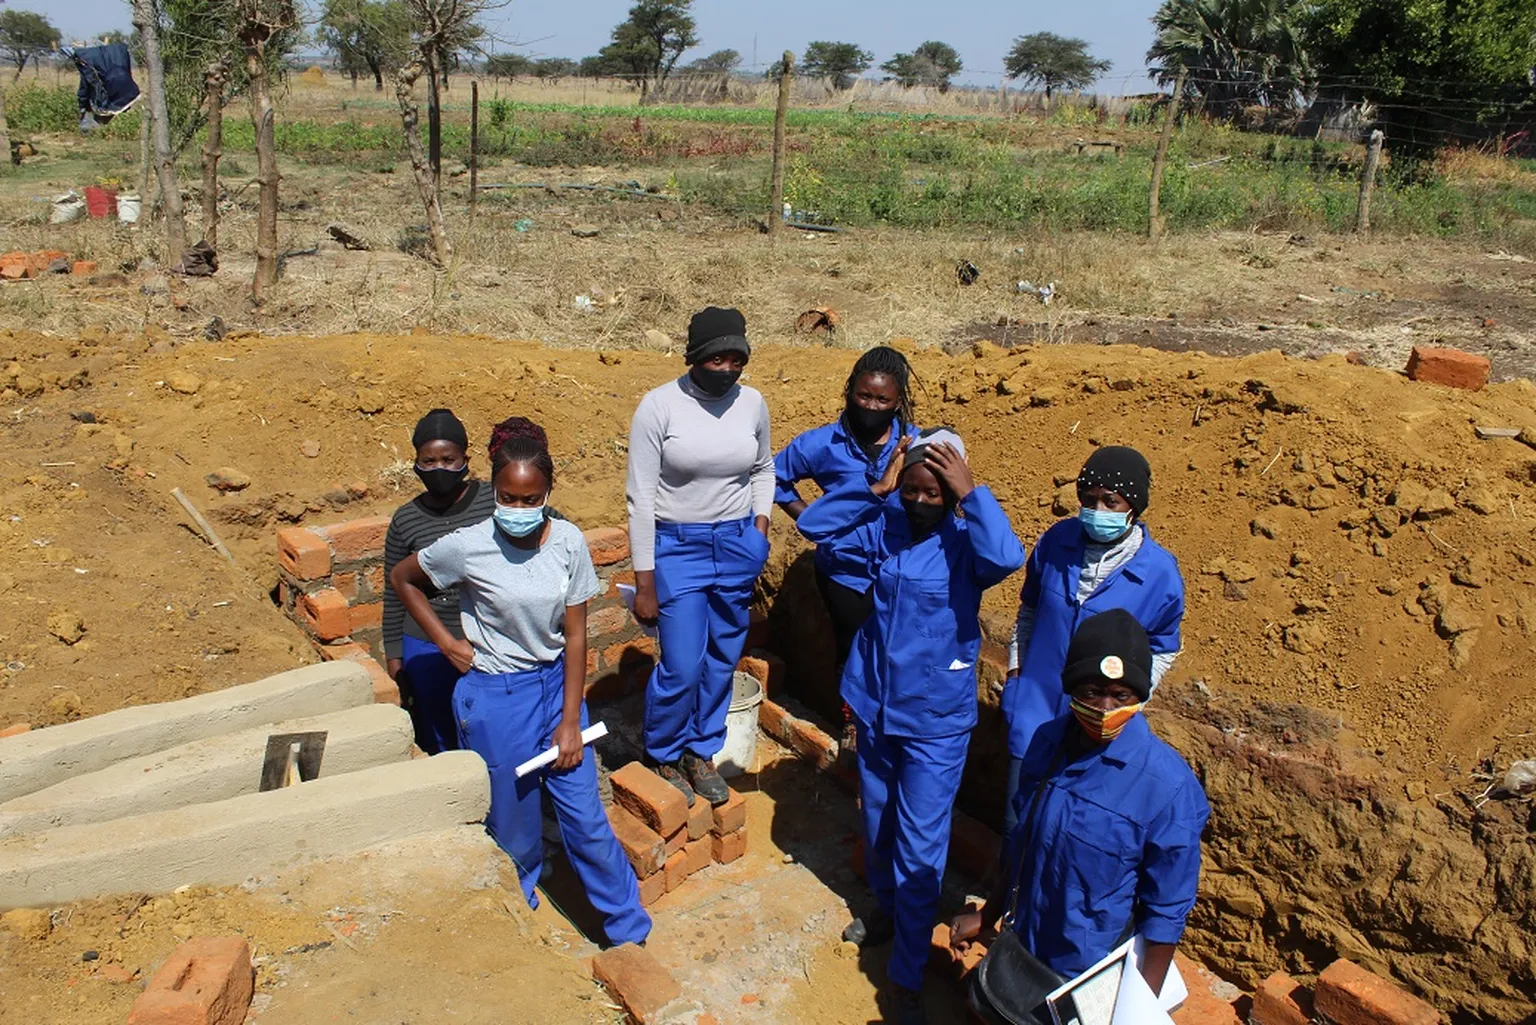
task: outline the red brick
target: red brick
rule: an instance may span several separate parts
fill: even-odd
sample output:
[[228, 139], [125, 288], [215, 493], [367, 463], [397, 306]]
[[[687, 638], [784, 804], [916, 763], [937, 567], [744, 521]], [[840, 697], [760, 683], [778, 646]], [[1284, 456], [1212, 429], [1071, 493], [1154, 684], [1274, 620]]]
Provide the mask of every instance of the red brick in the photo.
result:
[[971, 875], [979, 878], [989, 876], [997, 866], [1001, 844], [1001, 839], [998, 834], [975, 818], [957, 809], [952, 814], [950, 841], [948, 860], [949, 864], [958, 866]]
[[72, 266], [72, 274], [80, 276], [88, 276], [96, 273], [98, 268], [98, 261], [76, 260]]
[[707, 832], [703, 838], [689, 841], [684, 848], [686, 874], [690, 876], [713, 863], [712, 842]]
[[383, 567], [379, 565], [365, 571], [362, 578], [366, 585], [368, 597], [375, 600], [382, 600], [386, 589]]
[[624, 584], [632, 587], [636, 585], [636, 578], [633, 570], [625, 570], [613, 574], [608, 581], [608, 586], [605, 593], [609, 596], [614, 597], [620, 596], [618, 585]]
[[389, 517], [379, 516], [347, 521], [322, 527], [320, 531], [330, 543], [336, 560], [345, 563], [382, 557], [385, 537], [389, 523]]
[[643, 879], [655, 874], [663, 868], [666, 857], [663, 838], [618, 804], [607, 808], [608, 817], [617, 838], [637, 876]]
[[639, 880], [639, 895], [642, 906], [650, 906], [667, 893], [665, 871], [658, 871], [650, 876]]
[[361, 644], [353, 642], [346, 642], [338, 644], [320, 645], [319, 652], [323, 661], [332, 661], [342, 659], [357, 659], [371, 657], [368, 649]]
[[767, 652], [762, 652], [758, 655], [744, 657], [737, 666], [738, 670], [752, 676], [761, 686], [766, 697], [774, 697], [783, 691], [787, 672], [787, 664], [777, 656]]
[[717, 835], [733, 833], [743, 828], [746, 824], [746, 803], [744, 797], [733, 789], [730, 788], [727, 802], [711, 808], [712, 819], [711, 832]]
[[759, 726], [771, 736], [788, 746], [823, 770], [831, 768], [837, 761], [839, 745], [831, 736], [809, 721], [796, 717], [782, 706], [766, 698], [759, 707]]
[[1307, 1025], [1312, 1019], [1313, 1001], [1311, 992], [1284, 972], [1276, 972], [1266, 979], [1254, 993], [1250, 1019], [1251, 1025]]
[[588, 680], [590, 680], [597, 674], [599, 667], [599, 652], [594, 648], [588, 648], [586, 652], [585, 669], [585, 673]]
[[654, 660], [656, 650], [654, 640], [646, 636], [611, 644], [603, 650], [603, 664], [610, 668], [617, 667], [627, 663], [635, 663], [645, 660]]
[[1438, 1025], [1441, 1019], [1436, 1009], [1387, 980], [1346, 959], [1340, 959], [1323, 971], [1317, 980], [1314, 999], [1316, 1012], [1336, 1025]]
[[605, 635], [619, 632], [634, 626], [634, 621], [623, 604], [614, 604], [589, 611], [587, 619], [587, 629], [589, 637], [597, 638]]
[[346, 598], [333, 588], [323, 588], [300, 598], [296, 607], [303, 622], [322, 641], [333, 641], [347, 636], [352, 631], [350, 611]]
[[1244, 1025], [1235, 1005], [1222, 1000], [1211, 993], [1207, 987], [1191, 983], [1189, 996], [1183, 1004], [1170, 1015], [1175, 1025]]
[[689, 807], [686, 829], [687, 837], [690, 841], [697, 841], [707, 836], [711, 829], [713, 822], [713, 810], [707, 801], [696, 799], [693, 805]]
[[31, 728], [30, 723], [24, 722], [19, 722], [6, 727], [0, 730], [0, 739], [18, 736], [30, 732]]
[[627, 810], [659, 835], [667, 838], [686, 825], [689, 808], [683, 794], [637, 761], [623, 766], [610, 775], [615, 800]]
[[390, 678], [385, 667], [367, 653], [351, 657], [368, 671], [373, 687], [374, 703], [386, 703], [399, 706], [401, 702], [398, 686], [394, 680]]
[[128, 1016], [128, 1025], [240, 1025], [244, 1020], [252, 998], [254, 979], [249, 945], [244, 938], [234, 937], [196, 937], [178, 946], [156, 972], [134, 1004]]
[[931, 967], [956, 984], [962, 983], [968, 974], [975, 969], [985, 955], [987, 949], [980, 943], [970, 943], [965, 952], [957, 956], [950, 946], [950, 929], [947, 923], [934, 926], [931, 938], [929, 961]]
[[612, 565], [628, 559], [630, 555], [629, 538], [627, 530], [623, 528], [609, 527], [588, 530], [584, 532], [595, 566]]
[[299, 581], [314, 581], [325, 577], [331, 572], [331, 550], [326, 540], [309, 528], [292, 527], [279, 530], [277, 535], [279, 565]]
[[711, 834], [711, 850], [714, 861], [723, 864], [727, 864], [736, 860], [745, 854], [747, 847], [747, 830], [744, 826], [737, 830], [723, 835], [717, 834]]
[[1451, 348], [1416, 347], [1412, 349], [1406, 370], [1408, 377], [1414, 380], [1470, 390], [1481, 390], [1488, 382], [1492, 365], [1487, 358]]
[[769, 647], [771, 636], [769, 621], [766, 615], [755, 609], [750, 613], [750, 622], [746, 638], [744, 650], [752, 650]]
[[667, 893], [673, 892], [683, 884], [687, 877], [687, 857], [684, 850], [680, 848], [668, 857], [664, 865], [663, 873]]
[[[664, 840], [665, 855], [669, 858], [683, 849], [688, 840], [688, 832], [685, 825]], [[708, 803], [696, 798], [695, 804]]]
[[660, 1018], [663, 1008], [683, 995], [681, 986], [649, 951], [632, 944], [625, 944], [597, 954], [592, 963], [592, 976], [639, 1025], [652, 1025]]
[[332, 586], [345, 597], [349, 604], [354, 603], [358, 600], [358, 576], [357, 572], [336, 572], [331, 579]]
[[349, 610], [349, 633], [354, 633], [358, 631], [381, 626], [383, 605], [381, 601], [352, 606]]

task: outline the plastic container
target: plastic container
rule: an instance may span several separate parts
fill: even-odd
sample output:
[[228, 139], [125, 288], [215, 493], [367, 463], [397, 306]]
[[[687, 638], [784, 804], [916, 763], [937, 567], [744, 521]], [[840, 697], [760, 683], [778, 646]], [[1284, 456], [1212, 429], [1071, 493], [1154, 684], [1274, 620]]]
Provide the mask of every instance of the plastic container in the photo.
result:
[[117, 215], [120, 222], [126, 224], [134, 224], [139, 221], [141, 213], [141, 198], [136, 194], [125, 194], [117, 197]]
[[759, 710], [764, 696], [760, 685], [754, 677], [742, 672], [736, 672], [733, 677], [732, 696], [726, 720], [726, 736], [723, 749], [715, 756], [716, 768], [724, 778], [737, 776], [755, 767], [759, 727]]
[[84, 192], [88, 214], [93, 220], [117, 215], [118, 196], [116, 190], [100, 186], [86, 186]]
[[79, 194], [71, 191], [53, 199], [49, 222], [54, 225], [67, 224], [83, 219], [86, 215], [86, 203]]

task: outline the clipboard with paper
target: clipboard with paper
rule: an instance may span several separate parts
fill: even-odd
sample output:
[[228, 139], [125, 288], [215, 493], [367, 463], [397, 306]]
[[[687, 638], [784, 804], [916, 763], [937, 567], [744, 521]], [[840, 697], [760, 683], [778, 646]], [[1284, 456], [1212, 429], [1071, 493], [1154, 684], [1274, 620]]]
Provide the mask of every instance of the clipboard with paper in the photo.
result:
[[1046, 1002], [1055, 1025], [1172, 1025], [1169, 1012], [1181, 1005], [1188, 996], [1187, 987], [1176, 965], [1170, 965], [1160, 994], [1154, 994], [1140, 973], [1140, 963], [1145, 954], [1145, 941], [1138, 936], [1118, 947], [1099, 962], [1048, 995]]

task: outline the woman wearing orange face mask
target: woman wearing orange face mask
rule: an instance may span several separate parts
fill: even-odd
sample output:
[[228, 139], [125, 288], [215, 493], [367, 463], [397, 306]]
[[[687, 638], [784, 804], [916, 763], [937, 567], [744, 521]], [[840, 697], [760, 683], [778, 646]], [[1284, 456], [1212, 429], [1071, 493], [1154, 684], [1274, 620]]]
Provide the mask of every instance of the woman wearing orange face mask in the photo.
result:
[[[1140, 969], [1153, 991], [1159, 993], [1198, 890], [1200, 837], [1210, 811], [1203, 789], [1185, 759], [1152, 733], [1141, 711], [1150, 694], [1153, 658], [1146, 632], [1131, 613], [1116, 608], [1085, 619], [1071, 639], [1061, 679], [1071, 710], [1037, 730], [1022, 762], [1015, 810], [1019, 821], [1004, 846], [997, 887], [984, 907], [958, 916], [952, 926], [952, 944], [961, 949], [1007, 914], [1003, 929], [1012, 931], [1024, 950], [1065, 981], [1092, 966], [1134, 934], [1147, 943]], [[977, 1010], [988, 1019], [986, 1002]]]

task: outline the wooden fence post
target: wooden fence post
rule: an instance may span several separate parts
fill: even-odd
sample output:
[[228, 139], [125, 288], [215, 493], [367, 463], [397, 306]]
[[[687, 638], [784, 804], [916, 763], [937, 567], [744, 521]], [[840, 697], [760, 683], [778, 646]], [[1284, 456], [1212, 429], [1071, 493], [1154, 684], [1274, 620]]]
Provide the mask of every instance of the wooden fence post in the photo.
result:
[[1172, 132], [1182, 100], [1187, 71], [1181, 70], [1178, 76], [1171, 101], [1155, 154], [1149, 193], [1149, 235], [1153, 238], [1160, 238], [1166, 229], [1160, 213], [1160, 194]]
[[478, 144], [479, 140], [478, 121], [479, 100], [478, 95], [478, 80], [471, 80], [471, 143], [469, 159], [470, 185], [469, 203], [471, 223], [473, 222], [476, 211], [478, 187]]
[[786, 122], [790, 93], [794, 56], [792, 52], [784, 51], [775, 119], [770, 204], [766, 223], [769, 234], [774, 236], [783, 217], [782, 209]]
[[1355, 226], [1355, 232], [1360, 234], [1369, 233], [1370, 207], [1384, 141], [1384, 133], [1378, 129], [1371, 132], [1360, 188]]

